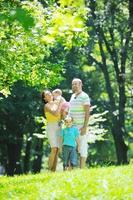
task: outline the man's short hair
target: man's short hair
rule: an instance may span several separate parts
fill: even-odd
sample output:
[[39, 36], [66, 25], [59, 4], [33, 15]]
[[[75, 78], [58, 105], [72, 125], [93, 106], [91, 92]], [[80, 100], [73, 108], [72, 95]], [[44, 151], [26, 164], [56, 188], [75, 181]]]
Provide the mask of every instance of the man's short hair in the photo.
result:
[[78, 78], [74, 78], [72, 81], [72, 82], [76, 81], [82, 84], [82, 80]]

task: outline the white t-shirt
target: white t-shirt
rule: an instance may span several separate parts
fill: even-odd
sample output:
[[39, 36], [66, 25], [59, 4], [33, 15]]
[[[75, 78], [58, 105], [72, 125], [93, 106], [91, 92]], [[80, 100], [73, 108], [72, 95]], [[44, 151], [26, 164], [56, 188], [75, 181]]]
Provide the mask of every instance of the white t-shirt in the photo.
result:
[[80, 128], [84, 125], [85, 115], [84, 105], [90, 105], [90, 99], [88, 95], [84, 92], [83, 91], [78, 95], [76, 97], [76, 94], [74, 94], [71, 96], [70, 103], [69, 115], [73, 118], [74, 122], [74, 126], [75, 125], [79, 128]]

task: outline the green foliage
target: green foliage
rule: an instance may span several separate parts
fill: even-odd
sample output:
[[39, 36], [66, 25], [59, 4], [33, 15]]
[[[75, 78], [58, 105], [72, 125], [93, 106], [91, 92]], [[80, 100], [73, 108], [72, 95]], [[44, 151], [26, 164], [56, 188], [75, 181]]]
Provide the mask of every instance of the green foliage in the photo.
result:
[[17, 21], [22, 25], [25, 30], [26, 31], [30, 30], [29, 29], [35, 25], [34, 20], [34, 18], [24, 9], [20, 7], [17, 7], [13, 9], [9, 11], [10, 10], [6, 10], [4, 14], [0, 14], [0, 21], [2, 22], [13, 23]]
[[[89, 28], [88, 32], [91, 34], [88, 41], [88, 46], [91, 46], [86, 49], [86, 55], [88, 58], [88, 65], [92, 65], [91, 64], [97, 68], [99, 67], [104, 76], [104, 81], [101, 80], [99, 87], [103, 87], [99, 99], [104, 106], [108, 106], [109, 111], [109, 121], [108, 125], [112, 130], [115, 142], [117, 156], [118, 160], [124, 160], [122, 162], [127, 162], [127, 151], [128, 147], [127, 136], [128, 138], [127, 132], [131, 126], [132, 120], [127, 121], [125, 115], [125, 110], [129, 112], [127, 112], [128, 119], [130, 118], [129, 108], [131, 104], [127, 99], [130, 90], [131, 93], [131, 78], [129, 79], [129, 74], [130, 68], [132, 61], [131, 57], [132, 53], [131, 47], [132, 43], [132, 28], [130, 22], [132, 20], [132, 16], [130, 13], [130, 6], [132, 10], [132, 1], [123, 1], [119, 0], [113, 1], [97, 1], [89, 0], [88, 6], [90, 9], [90, 15], [88, 18], [88, 22]], [[125, 123], [127, 128], [125, 130]], [[91, 25], [91, 30], [89, 29]], [[116, 140], [116, 135], [118, 136]]]
[[68, 6], [75, 7], [83, 7], [85, 2], [83, 1], [85, 0], [79, 0], [75, 1], [71, 0], [59, 0], [59, 4], [60, 3], [62, 7]]
[[[104, 140], [104, 135], [105, 135], [107, 131], [104, 127], [105, 126], [101, 124], [105, 121], [106, 121], [106, 118], [104, 117], [102, 117], [108, 113], [108, 111], [104, 111], [103, 113], [94, 113], [90, 115], [89, 123], [88, 138], [88, 142], [90, 143], [94, 143], [98, 140], [99, 141], [104, 141], [105, 139]], [[90, 109], [94, 110], [93, 109], [97, 107], [98, 106], [94, 106]]]
[[63, 65], [63, 58], [57, 62], [52, 63], [46, 60], [51, 54], [51, 48], [55, 48], [57, 44], [61, 44], [65, 48], [69, 49], [73, 46], [80, 46], [84, 44], [87, 39], [87, 30], [85, 27], [85, 23], [86, 10], [85, 6], [82, 6], [83, 1], [79, 1], [80, 5], [78, 4], [74, 4], [70, 7], [64, 8], [62, 10], [62, 2], [60, 6], [58, 6], [55, 4], [49, 4], [49, 7], [43, 8], [42, 4], [37, 1], [25, 1], [20, 3], [19, 1], [10, 2], [0, 1], [1, 11], [0, 18], [1, 22], [0, 33], [0, 66], [1, 64], [0, 73], [0, 90], [7, 89], [17, 80], [24, 80], [28, 84], [40, 88], [48, 87], [52, 87], [58, 83], [61, 79], [60, 75]]
[[[105, 1], [86, 1], [86, 6], [84, 0], [78, 0], [74, 1], [70, 0], [48, 0], [46, 1], [42, 0], [38, 1], [0, 0], [0, 20], [1, 24], [0, 29], [0, 91], [7, 96], [11, 87], [18, 80], [23, 80], [26, 84], [41, 90], [47, 87], [52, 89], [60, 83], [59, 87], [62, 89], [68, 101], [70, 97], [69, 91], [71, 87], [71, 80], [75, 77], [80, 77], [83, 81], [84, 91], [88, 93], [91, 98], [92, 105], [97, 105], [97, 112], [102, 113], [110, 108], [109, 96], [106, 89], [105, 79], [99, 68], [99, 64], [103, 64], [102, 59], [98, 36], [101, 32], [97, 33], [97, 28], [103, 31], [105, 38], [100, 37], [106, 60], [108, 75], [109, 73], [110, 83], [116, 104], [116, 108], [114, 112], [110, 112], [107, 116], [108, 120], [104, 122], [100, 121], [94, 128], [94, 132], [98, 131], [100, 126], [101, 132], [107, 129], [110, 134], [112, 123], [110, 115], [114, 117], [118, 117], [119, 92], [119, 85], [114, 68], [114, 61], [118, 61], [118, 67], [120, 70], [123, 49], [128, 32], [130, 27], [128, 26], [129, 14], [128, 2], [119, 0]], [[133, 42], [130, 41], [127, 54], [126, 69], [125, 74], [118, 73], [118, 77], [123, 77], [125, 82], [125, 92], [127, 97], [126, 102], [126, 116], [125, 118], [126, 130], [130, 134], [124, 134], [124, 138], [127, 144], [133, 142], [130, 140], [132, 133], [132, 114], [130, 109], [132, 93], [131, 85], [132, 73], [131, 69], [132, 63]], [[104, 143], [96, 143], [92, 149], [93, 153], [98, 157], [103, 153], [105, 159], [111, 157], [114, 153], [112, 138], [106, 133]], [[40, 130], [35, 129], [32, 133], [35, 140], [31, 154], [35, 155], [34, 149], [38, 139], [35, 137], [41, 137]], [[24, 149], [28, 141], [31, 137], [30, 133], [21, 133], [26, 136], [24, 141]], [[105, 144], [104, 153], [98, 149]], [[108, 48], [107, 43], [112, 51], [113, 60]], [[12, 102], [7, 105], [13, 111]], [[96, 113], [94, 116], [96, 121], [100, 119]], [[15, 117], [16, 114], [20, 115], [17, 110], [13, 112]], [[3, 156], [6, 153], [5, 148], [2, 148]], [[37, 125], [40, 126], [39, 119], [36, 118]], [[8, 135], [2, 132], [3, 138]], [[94, 6], [94, 17], [92, 14]], [[2, 117], [1, 124], [5, 118]], [[6, 161], [4, 156], [4, 162]]]
[[[56, 6], [56, 4], [53, 8], [52, 6], [49, 12], [50, 16], [48, 17], [47, 18], [47, 33], [42, 39], [45, 44], [49, 44], [53, 46], [56, 42], [58, 42], [62, 44], [65, 48], [66, 49], [70, 49], [74, 46], [80, 46], [85, 44], [85, 42], [87, 42], [88, 35], [87, 34], [87, 30], [85, 27], [85, 17], [87, 13], [86, 10], [85, 5], [84, 7], [81, 2], [80, 4], [81, 4], [79, 8], [78, 5], [74, 4], [73, 3], [70, 7], [69, 4], [69, 2], [66, 2], [64, 1], [67, 6], [67, 7], [64, 7], [64, 6], [63, 1], [62, 1], [60, 6]], [[46, 8], [45, 11], [46, 16], [48, 11]], [[65, 8], [62, 9], [62, 6]]]
[[63, 199], [66, 200], [71, 199], [69, 200], [75, 199], [82, 200], [103, 199], [107, 200], [118, 199], [120, 200], [125, 199], [132, 200], [133, 196], [133, 190], [132, 192], [133, 184], [132, 180], [133, 172], [133, 165], [128, 165], [130, 166], [112, 167], [93, 168], [82, 170], [76, 170], [69, 172], [64, 172], [66, 173], [60, 172], [54, 173], [45, 172], [37, 175], [17, 176], [13, 178], [5, 177], [1, 177], [0, 182], [0, 200], [11, 199], [17, 199], [42, 200], [46, 199], [48, 200], [55, 199], [59, 200]]
[[[3, 96], [0, 100], [0, 116], [1, 120], [0, 125], [0, 141], [4, 144], [0, 148], [2, 152], [5, 148], [6, 150], [4, 153], [4, 158], [0, 153], [0, 160], [6, 168], [14, 168], [12, 169], [8, 169], [7, 174], [11, 175], [15, 173], [20, 173], [25, 172], [25, 170], [23, 166], [28, 165], [30, 165], [30, 161], [31, 157], [33, 161], [35, 157], [37, 157], [38, 151], [42, 151], [42, 147], [41, 145], [42, 141], [38, 141], [33, 134], [36, 133], [42, 133], [41, 127], [42, 125], [38, 124], [36, 118], [42, 115], [43, 106], [42, 105], [41, 100], [41, 96], [36, 89], [28, 86], [23, 82], [19, 81], [14, 84], [14, 85], [11, 90], [11, 94], [6, 97]], [[17, 163], [21, 164], [22, 169], [20, 170], [22, 171], [16, 172], [15, 170]], [[38, 146], [36, 152], [31, 153], [31, 146], [35, 150], [37, 145]], [[28, 155], [29, 159], [25, 165], [25, 161], [25, 160]], [[28, 171], [32, 168], [31, 166], [26, 170]], [[9, 153], [12, 151], [12, 154]], [[8, 166], [6, 166], [7, 164], [8, 162]], [[13, 155], [13, 160], [12, 158]], [[41, 162], [40, 165], [41, 167]]]
[[[7, 129], [9, 134], [12, 133], [10, 134], [20, 134], [20, 138], [23, 132], [29, 132], [28, 128], [30, 128], [30, 124], [29, 123], [33, 120], [34, 122], [34, 115], [38, 113], [39, 114], [41, 114], [40, 111], [41, 104], [38, 102], [40, 95], [34, 88], [30, 87], [26, 87], [26, 85], [21, 81], [19, 81], [15, 83], [11, 90], [11, 94], [7, 97], [3, 97], [0, 102], [1, 115], [3, 123], [5, 123], [6, 129]], [[15, 135], [14, 136], [12, 135], [12, 137], [10, 138], [12, 141], [16, 139]], [[8, 118], [8, 122], [7, 120]]]
[[[46, 19], [42, 18], [43, 14], [43, 10], [42, 6], [38, 3], [30, 3], [26, 2], [22, 5], [18, 5], [21, 7], [17, 7], [15, 3], [11, 6], [8, 2], [6, 7], [4, 7], [2, 11], [7, 18], [3, 19], [1, 27], [1, 32], [0, 36], [1, 40], [1, 45], [0, 50], [1, 54], [0, 84], [0, 89], [8, 87], [18, 80], [23, 80], [32, 86], [41, 87], [46, 87], [48, 84], [52, 86], [61, 79], [59, 74], [60, 70], [60, 65], [55, 71], [55, 65], [51, 66], [47, 63], [44, 63], [43, 60], [45, 55], [49, 55], [47, 54], [51, 52], [46, 47], [42, 47], [43, 44], [41, 39], [45, 32], [45, 20]], [[29, 32], [25, 31], [26, 26]], [[51, 79], [53, 80], [51, 84]], [[51, 69], [52, 66], [52, 71]]]

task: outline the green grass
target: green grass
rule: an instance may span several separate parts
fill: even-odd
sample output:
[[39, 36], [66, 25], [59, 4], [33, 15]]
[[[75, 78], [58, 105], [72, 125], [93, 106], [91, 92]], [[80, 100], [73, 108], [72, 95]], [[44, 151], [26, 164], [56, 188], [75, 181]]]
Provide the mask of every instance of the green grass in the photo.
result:
[[35, 175], [27, 175], [11, 177], [0, 177], [0, 200], [7, 200], [11, 199], [16, 200], [133, 200], [133, 165], [128, 165], [126, 166], [114, 167], [109, 167], [93, 168], [82, 170], [78, 169], [70, 172], [58, 172], [54, 173], [46, 172]]

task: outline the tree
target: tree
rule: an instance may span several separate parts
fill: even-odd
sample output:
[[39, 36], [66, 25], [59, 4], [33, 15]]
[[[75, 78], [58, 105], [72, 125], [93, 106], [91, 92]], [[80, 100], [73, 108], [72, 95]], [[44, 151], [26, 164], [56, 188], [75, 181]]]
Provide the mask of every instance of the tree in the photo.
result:
[[[22, 81], [17, 81], [14, 85], [11, 90], [11, 94], [7, 97], [3, 97], [0, 101], [0, 115], [1, 121], [0, 132], [1, 132], [0, 136], [0, 140], [4, 145], [5, 150], [6, 148], [6, 163], [4, 163], [5, 166], [7, 170], [6, 171], [8, 175], [20, 174], [20, 173], [29, 171], [31, 169], [25, 166], [30, 164], [29, 163], [30, 161], [29, 157], [31, 157], [30, 151], [30, 147], [28, 148], [29, 141], [32, 141], [31, 144], [34, 142], [34, 146], [36, 147], [35, 140], [33, 134], [36, 131], [41, 132], [39, 125], [38, 127], [35, 120], [35, 116], [41, 116], [42, 114], [42, 106], [40, 98], [40, 93], [35, 89], [31, 87], [27, 87]], [[22, 155], [22, 151], [25, 158], [23, 162]], [[25, 144], [27, 148], [24, 148]], [[33, 141], [31, 139], [32, 139], [33, 136]]]
[[[51, 53], [51, 48], [55, 47], [61, 42], [64, 48], [68, 48], [72, 46], [72, 43], [76, 45], [81, 45], [86, 39], [87, 35], [87, 31], [84, 30], [84, 16], [85, 6], [82, 6], [82, 2], [78, 1], [75, 3], [67, 2], [68, 6], [67, 8], [65, 1], [60, 1], [60, 5], [58, 5], [52, 1], [46, 3], [48, 3], [47, 7], [43, 7], [43, 5], [37, 1], [24, 1], [20, 2], [19, 0], [13, 1], [7, 1], [3, 0], [0, 2], [1, 8], [1, 12], [0, 16], [1, 24], [0, 41], [1, 39], [0, 52], [0, 62], [1, 67], [0, 72], [0, 90], [2, 91], [9, 88], [15, 81], [20, 80], [24, 80], [28, 84], [40, 88], [48, 87], [52, 87], [56, 84], [61, 80], [60, 74], [63, 66], [63, 59], [58, 61], [58, 63], [54, 62], [52, 63], [47, 60]], [[79, 41], [79, 44], [75, 43], [75, 41]]]
[[[74, 45], [82, 45], [86, 39], [87, 35], [87, 30], [84, 30], [84, 15], [85, 7], [80, 0], [76, 2], [68, 1], [66, 5], [66, 1], [60, 1], [60, 4], [56, 4], [55, 1], [43, 2], [43, 6], [39, 1], [8, 1], [2, 0], [0, 3], [0, 19], [1, 23], [0, 42], [1, 42], [0, 49], [0, 90], [5, 96], [1, 98], [0, 106], [2, 119], [0, 123], [1, 135], [1, 141], [5, 143], [7, 163], [7, 174], [12, 175], [15, 173], [28, 172], [30, 169], [36, 172], [40, 170], [42, 153], [42, 141], [38, 142], [38, 139], [31, 141], [33, 133], [36, 129], [34, 119], [36, 115], [38, 107], [36, 103], [30, 98], [34, 96], [29, 92], [34, 92], [33, 86], [39, 90], [48, 87], [50, 88], [56, 85], [61, 79], [61, 73], [64, 62], [64, 57], [59, 56], [57, 60], [50, 59], [53, 55], [55, 50], [62, 42], [62, 47], [64, 51]], [[33, 160], [33, 165], [31, 168], [31, 156]], [[24, 159], [21, 154], [21, 150], [24, 156]], [[34, 104], [31, 106], [30, 101]], [[35, 151], [32, 150], [34, 145]], [[23, 103], [23, 97], [25, 100]]]
[[[110, 115], [112, 123], [112, 132], [115, 143], [118, 164], [123, 164], [128, 162], [127, 157], [127, 152], [128, 148], [125, 143], [124, 138], [126, 134], [125, 125], [125, 116], [126, 94], [125, 88], [126, 82], [126, 65], [130, 62], [128, 54], [131, 55], [130, 46], [132, 42], [131, 35], [133, 30], [132, 21], [133, 17], [131, 11], [132, 6], [133, 6], [131, 1], [127, 2], [119, 1], [108, 1], [110, 2], [104, 1], [97, 3], [96, 1], [90, 0], [88, 5], [90, 9], [90, 18], [88, 15], [88, 26], [92, 26], [92, 30], [95, 36], [90, 39], [94, 39], [94, 44], [93, 49], [89, 49], [88, 54], [88, 60], [89, 64], [95, 63], [96, 66], [100, 68], [104, 76], [106, 88], [108, 95], [110, 103]], [[126, 13], [123, 16], [123, 10]]]

